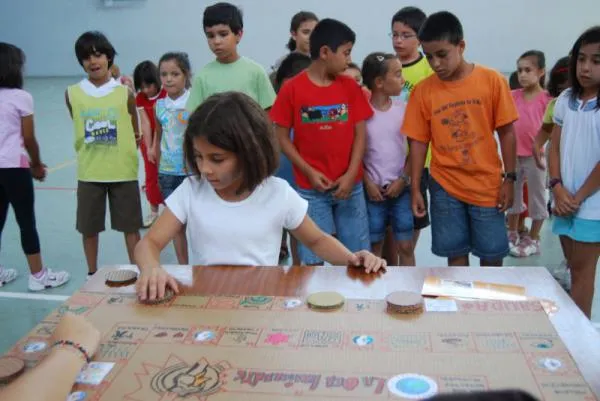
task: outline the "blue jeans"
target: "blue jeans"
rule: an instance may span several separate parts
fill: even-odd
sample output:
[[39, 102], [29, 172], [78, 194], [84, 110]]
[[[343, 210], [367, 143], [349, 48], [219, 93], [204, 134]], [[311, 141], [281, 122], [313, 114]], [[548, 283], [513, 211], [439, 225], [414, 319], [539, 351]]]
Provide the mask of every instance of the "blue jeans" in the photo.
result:
[[168, 198], [187, 177], [188, 176], [172, 175], [159, 173], [158, 179], [159, 183], [159, 187], [164, 200]]
[[414, 220], [411, 205], [411, 197], [409, 189], [405, 189], [397, 198], [387, 199], [381, 202], [375, 202], [367, 199], [367, 205], [371, 243], [377, 243], [384, 240], [387, 226], [391, 225], [393, 232], [395, 241], [405, 241], [413, 239]]
[[[352, 252], [370, 249], [369, 229], [365, 197], [362, 182], [354, 187], [349, 198], [345, 200], [336, 199], [333, 195], [333, 190], [322, 193], [315, 190], [298, 189], [298, 194], [308, 202], [308, 216], [325, 232], [329, 234], [335, 233], [337, 238]], [[300, 259], [304, 264], [311, 265], [320, 264], [324, 261], [303, 245], [299, 243], [298, 250]]]
[[495, 207], [482, 207], [468, 204], [453, 197], [444, 190], [441, 185], [431, 178], [429, 187], [431, 199], [432, 251], [436, 256], [451, 258], [467, 255], [471, 252], [476, 256], [486, 261], [499, 261], [508, 255], [509, 249], [507, 231], [504, 218], [504, 214]]

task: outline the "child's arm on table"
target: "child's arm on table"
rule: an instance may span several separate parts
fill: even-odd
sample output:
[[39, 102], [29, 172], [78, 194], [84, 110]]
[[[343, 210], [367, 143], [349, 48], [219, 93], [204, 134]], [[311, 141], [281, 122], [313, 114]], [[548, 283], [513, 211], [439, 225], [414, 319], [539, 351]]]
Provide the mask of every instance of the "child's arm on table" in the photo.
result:
[[386, 261], [365, 250], [353, 253], [349, 250], [339, 241], [330, 235], [323, 232], [307, 214], [300, 225], [296, 229], [291, 231], [291, 234], [318, 256], [324, 260], [335, 266], [364, 266], [366, 273], [376, 272], [386, 267]]
[[411, 190], [412, 208], [413, 214], [417, 217], [423, 217], [427, 212], [422, 194], [421, 192], [420, 185], [422, 174], [425, 164], [428, 147], [428, 143], [423, 142], [409, 138], [409, 148], [410, 146], [408, 157], [410, 161], [409, 165], [411, 180]]
[[324, 192], [332, 188], [332, 183], [325, 175], [311, 167], [302, 157], [290, 139], [290, 128], [284, 127], [277, 124], [275, 126], [277, 136], [282, 150], [294, 166], [295, 166], [308, 178], [314, 188], [320, 192]]
[[184, 229], [184, 226], [171, 211], [168, 206], [152, 226], [148, 232], [137, 245], [135, 249], [134, 256], [137, 265], [141, 273], [136, 285], [137, 296], [141, 300], [151, 300], [163, 298], [167, 285], [178, 294], [178, 286], [176, 280], [167, 273], [160, 265], [160, 253], [173, 239], [177, 233]]
[[365, 152], [366, 144], [366, 121], [360, 121], [355, 124], [354, 131], [354, 140], [352, 148], [349, 166], [345, 174], [344, 174], [335, 181], [332, 186], [336, 189], [333, 195], [339, 199], [347, 199], [349, 198], [355, 183], [357, 174], [362, 163]]
[[[516, 170], [516, 138], [513, 123], [511, 123], [501, 126], [496, 129], [498, 133], [504, 167], [505, 172], [514, 173]], [[498, 207], [502, 213], [512, 207], [514, 196], [514, 180], [510, 179], [505, 179], [501, 188], [498, 201]]]

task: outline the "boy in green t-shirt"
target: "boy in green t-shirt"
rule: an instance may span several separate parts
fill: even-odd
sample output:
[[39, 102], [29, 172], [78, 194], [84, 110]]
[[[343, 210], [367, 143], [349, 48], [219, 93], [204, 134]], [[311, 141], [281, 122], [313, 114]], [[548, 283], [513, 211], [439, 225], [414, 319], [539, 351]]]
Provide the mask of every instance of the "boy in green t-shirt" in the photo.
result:
[[214, 94], [229, 91], [243, 92], [252, 98], [265, 109], [270, 109], [275, 99], [275, 93], [268, 75], [262, 66], [250, 59], [239, 55], [237, 47], [242, 37], [243, 29], [243, 20], [241, 11], [234, 5], [227, 3], [218, 3], [204, 9], [203, 25], [209, 47], [217, 58], [206, 65], [199, 71], [194, 80], [186, 107], [191, 114], [205, 99]]

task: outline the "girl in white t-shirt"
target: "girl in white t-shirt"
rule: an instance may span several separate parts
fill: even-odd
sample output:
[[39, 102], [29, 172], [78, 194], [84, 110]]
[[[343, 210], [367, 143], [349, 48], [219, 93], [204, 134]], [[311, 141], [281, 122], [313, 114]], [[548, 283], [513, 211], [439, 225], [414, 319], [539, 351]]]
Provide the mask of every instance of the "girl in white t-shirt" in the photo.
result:
[[184, 140], [184, 147], [187, 166], [193, 175], [185, 180], [166, 201], [167, 208], [136, 248], [135, 257], [141, 273], [137, 288], [140, 300], [163, 298], [166, 286], [178, 291], [176, 282], [160, 265], [160, 252], [186, 224], [190, 242], [192, 264], [201, 265], [217, 265], [272, 266], [278, 263], [281, 236], [284, 228], [320, 257], [335, 265], [364, 266], [367, 272], [375, 272], [386, 265], [385, 261], [367, 251], [351, 252], [335, 238], [322, 232], [307, 214], [308, 205], [286, 181], [272, 176], [278, 168], [278, 148], [272, 125], [262, 108], [249, 97], [241, 93], [227, 92], [209, 97], [190, 117]]
[[570, 71], [570, 79], [572, 87], [564, 91], [557, 100], [554, 113], [555, 127], [553, 131], [549, 162], [550, 174], [550, 187], [554, 195], [554, 215], [553, 232], [559, 236], [564, 255], [571, 269], [572, 282], [571, 287], [571, 296], [580, 309], [590, 318], [594, 291], [596, 267], [600, 253], [600, 46], [600, 25], [585, 31], [575, 43], [571, 52]]

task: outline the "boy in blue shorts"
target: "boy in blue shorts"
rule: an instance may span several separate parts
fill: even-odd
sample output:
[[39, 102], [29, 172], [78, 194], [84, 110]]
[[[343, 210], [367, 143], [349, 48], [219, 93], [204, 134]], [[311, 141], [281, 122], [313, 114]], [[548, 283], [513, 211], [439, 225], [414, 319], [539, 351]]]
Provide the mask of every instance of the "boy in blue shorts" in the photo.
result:
[[206, 99], [214, 94], [229, 91], [243, 92], [252, 98], [265, 109], [269, 109], [274, 102], [275, 94], [270, 79], [262, 66], [250, 59], [239, 55], [237, 47], [242, 38], [243, 30], [243, 19], [241, 11], [234, 5], [227, 3], [218, 3], [204, 9], [203, 26], [209, 47], [217, 58], [206, 65], [198, 72], [190, 89], [191, 93], [186, 106], [187, 110], [191, 113]]
[[[344, 23], [331, 19], [324, 19], [317, 24], [310, 37], [311, 64], [306, 70], [283, 84], [271, 111], [270, 116], [275, 124], [283, 152], [293, 164], [296, 183], [299, 194], [309, 202], [308, 214], [322, 230], [330, 234], [335, 232], [339, 240], [352, 251], [370, 248], [370, 243], [366, 204], [362, 183], [363, 173], [362, 161], [365, 150], [365, 122], [374, 114], [355, 80], [343, 74], [351, 60], [350, 56], [355, 40], [355, 33]], [[323, 260], [303, 246], [299, 246], [300, 258], [304, 264], [313, 265], [323, 264]], [[294, 130], [293, 143], [290, 137], [290, 129]]]

